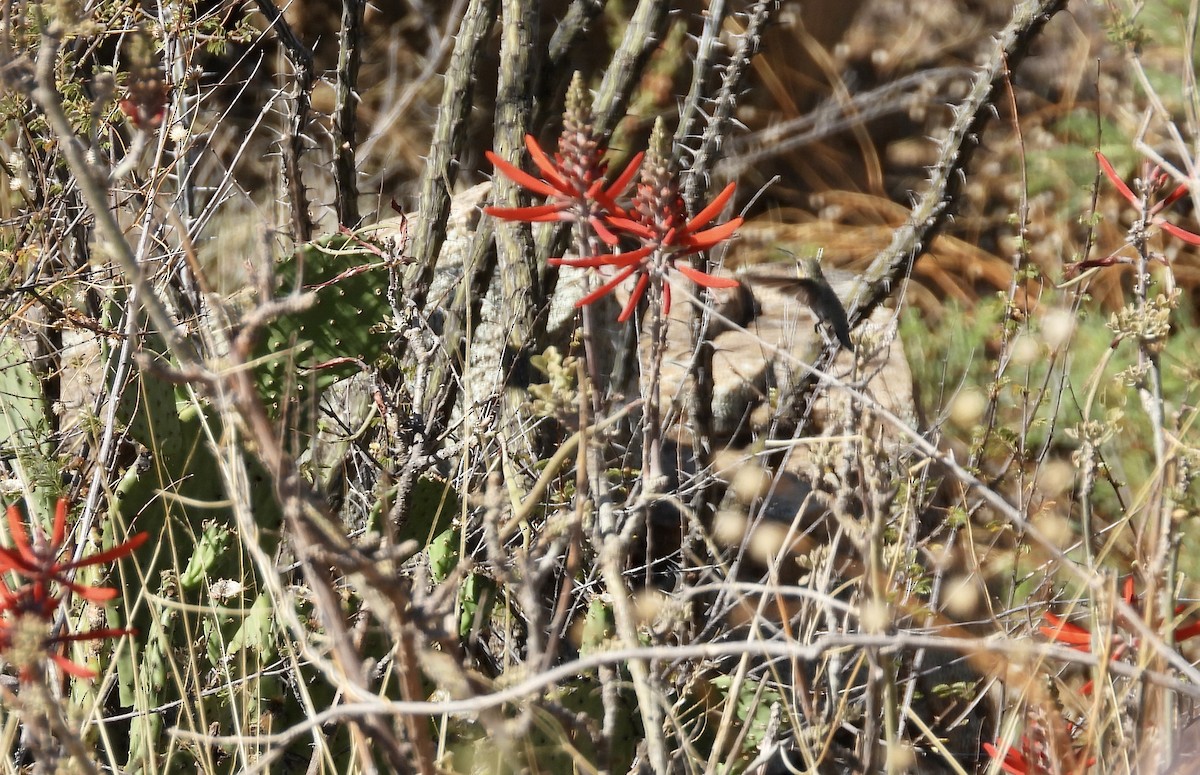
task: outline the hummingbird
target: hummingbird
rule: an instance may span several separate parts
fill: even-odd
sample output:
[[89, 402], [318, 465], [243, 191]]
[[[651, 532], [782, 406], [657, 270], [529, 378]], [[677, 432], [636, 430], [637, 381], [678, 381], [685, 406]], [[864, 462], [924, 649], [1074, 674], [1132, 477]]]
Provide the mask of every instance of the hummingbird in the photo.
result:
[[850, 328], [847, 314], [840, 299], [827, 280], [820, 266], [819, 256], [796, 257], [797, 276], [791, 277], [745, 271], [741, 274], [752, 283], [772, 287], [791, 294], [811, 309], [817, 319], [817, 327], [830, 330], [840, 345], [853, 352], [854, 346], [850, 339]]

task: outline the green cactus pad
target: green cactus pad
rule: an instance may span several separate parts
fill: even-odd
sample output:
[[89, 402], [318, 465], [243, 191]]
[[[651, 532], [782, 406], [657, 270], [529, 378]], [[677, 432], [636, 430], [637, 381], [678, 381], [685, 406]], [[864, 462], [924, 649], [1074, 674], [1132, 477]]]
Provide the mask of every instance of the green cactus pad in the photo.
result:
[[41, 384], [28, 357], [15, 337], [3, 335], [0, 339], [0, 454], [11, 457], [31, 506], [43, 524], [48, 524], [61, 484], [48, 444], [49, 430], [47, 406]]
[[379, 257], [349, 237], [337, 235], [303, 247], [276, 266], [280, 296], [307, 291], [315, 294], [315, 303], [306, 310], [271, 321], [254, 354], [261, 364], [257, 371], [258, 382], [268, 406], [280, 416], [292, 406], [299, 408], [293, 423], [302, 430], [321, 391], [378, 360], [385, 353], [389, 339], [384, 322], [390, 308], [386, 297], [387, 273]]

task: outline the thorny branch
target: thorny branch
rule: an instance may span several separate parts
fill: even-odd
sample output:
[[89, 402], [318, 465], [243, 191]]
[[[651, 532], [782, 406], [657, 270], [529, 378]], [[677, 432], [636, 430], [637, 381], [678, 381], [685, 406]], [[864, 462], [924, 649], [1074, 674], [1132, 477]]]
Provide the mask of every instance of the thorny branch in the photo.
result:
[[282, 43], [295, 72], [289, 125], [281, 141], [283, 172], [289, 195], [294, 233], [293, 238], [298, 243], [306, 243], [312, 240], [313, 224], [301, 164], [310, 116], [311, 99], [314, 76], [314, 59], [312, 51], [300, 41], [273, 0], [257, 0], [259, 8]]

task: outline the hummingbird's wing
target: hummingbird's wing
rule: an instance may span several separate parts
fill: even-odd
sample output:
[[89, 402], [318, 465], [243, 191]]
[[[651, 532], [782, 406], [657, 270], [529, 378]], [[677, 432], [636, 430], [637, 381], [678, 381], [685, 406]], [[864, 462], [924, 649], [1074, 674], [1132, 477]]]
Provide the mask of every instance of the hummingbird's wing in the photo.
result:
[[772, 287], [791, 294], [811, 309], [819, 321], [830, 328], [841, 345], [848, 350], [853, 351], [854, 347], [850, 339], [850, 328], [846, 312], [837, 294], [825, 281], [807, 277], [771, 275], [754, 272], [745, 272], [740, 275], [752, 283]]

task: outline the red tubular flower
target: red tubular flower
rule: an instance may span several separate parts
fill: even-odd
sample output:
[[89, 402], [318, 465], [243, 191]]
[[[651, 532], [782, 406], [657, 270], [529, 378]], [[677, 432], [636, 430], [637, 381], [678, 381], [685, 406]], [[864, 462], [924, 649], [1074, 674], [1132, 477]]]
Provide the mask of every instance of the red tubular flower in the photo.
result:
[[595, 133], [590, 99], [581, 75], [576, 72], [568, 90], [558, 151], [552, 160], [530, 134], [525, 137], [526, 147], [534, 164], [543, 177], [540, 179], [528, 174], [489, 151], [485, 154], [497, 171], [527, 190], [547, 198], [546, 204], [528, 207], [485, 207], [485, 213], [501, 219], [529, 222], [557, 221], [587, 223], [606, 245], [616, 246], [618, 239], [606, 225], [607, 217], [625, 214], [616, 201], [626, 190], [640, 166], [644, 154], [637, 154], [612, 184], [605, 183], [607, 167], [602, 160], [606, 152]]
[[619, 270], [613, 278], [578, 301], [575, 306], [590, 304], [609, 293], [631, 276], [637, 275], [637, 281], [618, 319], [622, 323], [631, 317], [651, 280], [662, 283], [663, 314], [669, 314], [671, 301], [670, 286], [667, 280], [668, 271], [675, 270], [701, 287], [726, 288], [738, 286], [738, 281], [704, 273], [678, 260], [716, 246], [733, 235], [744, 221], [740, 216], [718, 226], [706, 228], [720, 213], [732, 198], [737, 184], [729, 183], [710, 203], [689, 219], [668, 157], [666, 133], [660, 120], [656, 122], [649, 144], [650, 149], [643, 163], [633, 204], [629, 213], [612, 215], [607, 219], [613, 229], [637, 239], [642, 246], [626, 252], [571, 258], [552, 258], [548, 263], [577, 267], [613, 267]]
[[[1043, 615], [1050, 626], [1039, 626], [1039, 631], [1051, 640], [1084, 652], [1091, 652], [1091, 633], [1087, 629], [1061, 619], [1052, 613], [1047, 612]], [[1128, 643], [1121, 642], [1116, 644], [1111, 653], [1111, 659], [1115, 661], [1124, 656]], [[1085, 696], [1090, 696], [1094, 690], [1094, 681], [1090, 680], [1081, 687], [1080, 692]]]
[[1104, 174], [1128, 202], [1147, 214], [1151, 223], [1158, 226], [1168, 233], [1192, 245], [1200, 245], [1200, 235], [1183, 229], [1170, 223], [1158, 214], [1173, 204], [1188, 192], [1189, 187], [1187, 183], [1180, 184], [1166, 197], [1147, 206], [1149, 199], [1157, 195], [1168, 182], [1168, 175], [1156, 166], [1151, 170], [1146, 180], [1140, 182], [1141, 195], [1136, 194], [1119, 176], [1106, 157], [1098, 149], [1095, 153]]
[[[638, 280], [617, 321], [624, 322], [631, 317], [652, 276], [661, 275], [664, 268], [676, 270], [701, 287], [726, 288], [738, 286], [737, 280], [711, 275], [697, 270], [679, 259], [715, 246], [731, 236], [744, 221], [740, 216], [719, 226], [704, 229], [720, 212], [733, 195], [736, 184], [730, 183], [712, 202], [693, 218], [680, 226], [676, 224], [682, 221], [682, 201], [666, 206], [673, 209], [655, 223], [648, 223], [646, 219], [619, 217], [610, 219], [613, 226], [626, 233], [630, 233], [651, 244], [628, 252], [576, 258], [551, 258], [549, 264], [579, 267], [615, 267], [620, 270], [613, 278], [578, 301], [575, 306], [590, 304], [609, 293], [634, 274], [639, 274]], [[670, 312], [670, 285], [664, 284], [664, 315]]]
[[607, 245], [616, 245], [618, 240], [605, 222], [610, 215], [625, 212], [615, 203], [635, 176], [644, 154], [637, 154], [613, 183], [606, 186], [606, 168], [597, 157], [589, 162], [571, 163], [558, 154], [551, 161], [532, 135], [526, 135], [525, 142], [531, 158], [543, 177], [539, 179], [510, 164], [489, 150], [484, 153], [496, 170], [527, 190], [548, 198], [543, 205], [510, 208], [494, 206], [485, 207], [484, 212], [499, 219], [529, 222], [587, 222]]
[[[1043, 615], [1050, 626], [1040, 626], [1038, 630], [1052, 640], [1082, 651], [1091, 651], [1091, 633], [1085, 628], [1063, 620], [1054, 614], [1047, 612]], [[1200, 620], [1187, 625], [1176, 627], [1173, 632], [1175, 642], [1182, 642], [1200, 634]], [[1122, 588], [1122, 599], [1129, 605], [1136, 609], [1138, 605], [1133, 575], [1126, 578]], [[1187, 608], [1181, 605], [1176, 607], [1176, 615], [1182, 614]]]
[[[1002, 770], [1010, 775], [1027, 775], [1031, 772], [1027, 760], [1021, 751], [1014, 747], [1007, 747], [1002, 751], [990, 743], [983, 743], [982, 747], [989, 756], [999, 761]], [[1027, 747], [1029, 743], [1028, 738], [1022, 738], [1022, 747]]]
[[1091, 632], [1080, 626], [1064, 620], [1047, 611], [1043, 616], [1050, 626], [1043, 625], [1038, 628], [1040, 632], [1051, 640], [1088, 653], [1091, 649]]
[[[526, 135], [525, 145], [541, 177], [534, 177], [489, 151], [485, 155], [499, 172], [528, 191], [546, 198], [546, 203], [527, 207], [484, 207], [484, 212], [500, 219], [529, 222], [561, 221], [588, 224], [603, 244], [615, 249], [623, 236], [640, 244], [626, 251], [570, 258], [550, 258], [550, 265], [589, 268], [611, 267], [617, 273], [576, 303], [577, 308], [595, 302], [636, 274], [636, 283], [618, 319], [623, 322], [631, 318], [651, 280], [661, 284], [664, 314], [669, 314], [671, 298], [667, 276], [673, 269], [703, 288], [727, 288], [739, 285], [736, 280], [706, 274], [679, 259], [711, 248], [732, 236], [744, 219], [739, 217], [719, 226], [708, 227], [733, 197], [735, 186], [732, 182], [708, 205], [689, 220], [667, 152], [668, 139], [660, 119], [655, 125], [648, 153], [636, 155], [611, 185], [605, 179], [604, 151], [594, 133], [590, 104], [581, 78], [577, 73], [568, 94], [558, 152], [551, 159], [532, 136]], [[637, 192], [629, 209], [618, 201], [638, 174]]]
[[989, 756], [999, 761], [1002, 771], [1011, 775], [1032, 775], [1053, 772], [1082, 773], [1095, 764], [1096, 760], [1093, 756], [1082, 761], [1083, 752], [1077, 749], [1071, 749], [1066, 756], [1068, 762], [1060, 762], [1058, 767], [1049, 767], [1044, 753], [1039, 757], [1034, 751], [1034, 745], [1028, 737], [1022, 736], [1020, 745], [1020, 749], [1010, 746], [1001, 749], [989, 743], [983, 743], [982, 747]]
[[[1200, 246], [1200, 234], [1188, 231], [1171, 223], [1161, 216], [1162, 212], [1186, 194], [1190, 188], [1187, 183], [1180, 184], [1168, 195], [1160, 199], [1156, 198], [1169, 182], [1168, 175], [1156, 166], [1148, 170], [1145, 179], [1134, 181], [1141, 194], [1136, 193], [1117, 173], [1107, 158], [1098, 149], [1095, 154], [1103, 174], [1114, 186], [1124, 199], [1137, 208], [1139, 214], [1144, 220], [1141, 227], [1157, 226], [1167, 233], [1189, 244]], [[1078, 276], [1087, 270], [1120, 264], [1133, 264], [1134, 259], [1114, 253], [1102, 258], [1084, 260], [1070, 264], [1064, 269], [1064, 278], [1068, 279]], [[1151, 259], [1166, 263], [1166, 259], [1152, 254]]]
[[103, 602], [113, 599], [117, 594], [117, 589], [88, 586], [76, 583], [70, 577], [71, 572], [79, 568], [106, 563], [127, 556], [149, 539], [149, 534], [142, 532], [118, 546], [77, 561], [59, 561], [65, 538], [65, 530], [68, 502], [61, 498], [57, 504], [52, 533], [48, 541], [38, 532], [36, 546], [31, 543], [16, 505], [9, 505], [6, 513], [14, 548], [0, 547], [0, 573], [11, 571], [25, 577], [36, 586], [47, 586], [54, 581], [90, 602]]
[[[1047, 611], [1044, 615], [1047, 625], [1043, 625], [1038, 628], [1040, 632], [1051, 640], [1081, 651], [1088, 652], [1092, 650], [1092, 633], [1085, 628], [1067, 621]], [[1179, 643], [1200, 635], [1200, 621], [1196, 621], [1175, 628], [1173, 632], [1174, 642]], [[1120, 636], [1115, 636], [1110, 658], [1115, 661], [1121, 658], [1132, 645], [1136, 645], [1136, 641], [1128, 641]], [[1122, 597], [1125, 602], [1136, 609], [1137, 603], [1134, 578], [1131, 574], [1123, 583]], [[1085, 695], [1091, 694], [1094, 688], [1093, 682], [1089, 681], [1080, 691]], [[1184, 612], [1186, 606], [1177, 606], [1175, 612], [1177, 616]]]
[[[1174, 633], [1174, 639], [1176, 643], [1184, 641], [1200, 635], [1200, 621], [1195, 621], [1188, 625], [1175, 628]], [[1176, 614], [1182, 613], [1184, 606], [1179, 606], [1176, 610]]]
[[[68, 503], [64, 498], [57, 503], [51, 534], [48, 538], [36, 529], [32, 542], [17, 507], [9, 506], [6, 511], [13, 548], [0, 547], [0, 574], [11, 572], [24, 579], [15, 589], [0, 576], [0, 651], [16, 661], [22, 678], [28, 680], [34, 673], [29, 652], [18, 645], [18, 641], [38, 643], [41, 650], [67, 674], [86, 678], [95, 677], [94, 672], [72, 661], [61, 653], [60, 647], [75, 642], [113, 638], [136, 633], [131, 629], [103, 628], [79, 633], [49, 634], [56, 612], [65, 599], [72, 593], [92, 603], [111, 601], [119, 593], [115, 588], [85, 586], [69, 578], [76, 569], [110, 562], [127, 556], [150, 538], [145, 531], [113, 548], [76, 561], [59, 559], [64, 549]], [[48, 633], [40, 640], [36, 633], [41, 629]]]
[[77, 663], [64, 656], [57, 648], [61, 645], [78, 642], [104, 640], [137, 635], [137, 630], [133, 628], [101, 628], [80, 633], [63, 634], [46, 640], [44, 645], [53, 662], [64, 672], [79, 678], [90, 679], [97, 677], [97, 672]]
[[1096, 763], [1096, 757], [1083, 758], [1086, 751], [1070, 747], [1062, 755], [1066, 760], [1052, 765], [1045, 745], [1034, 745], [1033, 741], [1025, 735], [1021, 735], [1021, 747], [1007, 746], [1002, 750], [998, 747], [989, 743], [983, 743], [983, 751], [1000, 763], [1000, 769], [1011, 775], [1040, 775], [1052, 773], [1082, 773]]
[[[136, 635], [137, 631], [131, 628], [102, 628], [79, 633], [67, 633], [51, 636], [45, 634], [53, 621], [54, 613], [61, 601], [56, 596], [36, 601], [29, 587], [14, 592], [7, 590], [9, 599], [15, 601], [12, 608], [4, 607], [5, 618], [0, 621], [0, 651], [15, 662], [21, 680], [27, 681], [37, 674], [36, 666], [40, 656], [47, 656], [66, 674], [85, 679], [96, 678], [96, 672], [71, 660], [62, 653], [62, 647], [70, 643], [118, 638], [127, 635]], [[35, 647], [25, 652], [17, 645], [21, 637], [19, 633], [27, 628]]]

